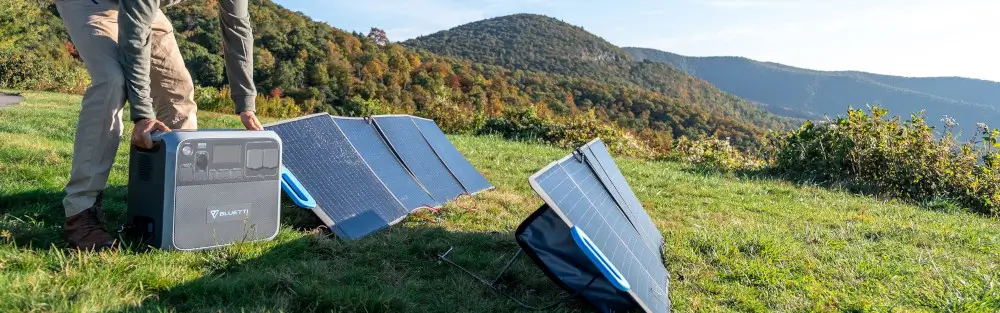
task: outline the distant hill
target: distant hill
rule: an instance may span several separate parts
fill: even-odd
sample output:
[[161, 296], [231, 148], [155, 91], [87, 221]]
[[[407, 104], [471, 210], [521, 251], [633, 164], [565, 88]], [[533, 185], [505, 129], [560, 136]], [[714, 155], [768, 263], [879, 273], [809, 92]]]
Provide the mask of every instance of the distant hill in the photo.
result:
[[638, 62], [623, 50], [601, 38], [581, 28], [547, 16], [531, 14], [515, 14], [464, 24], [451, 29], [404, 41], [403, 45], [427, 50], [433, 53], [464, 58], [477, 62], [497, 65], [514, 70], [535, 71], [590, 79], [621, 86], [633, 86], [662, 94], [693, 106], [706, 108], [732, 118], [747, 121], [763, 128], [777, 129], [789, 125], [789, 120], [768, 113], [758, 106], [720, 90], [700, 79], [671, 67], [655, 62]]
[[627, 75], [634, 61], [626, 52], [577, 26], [546, 16], [530, 14], [516, 14], [473, 22], [447, 30], [405, 41], [404, 45], [428, 50], [438, 54], [457, 56], [470, 59], [477, 62], [500, 65], [511, 69], [534, 70], [572, 76], [603, 77], [609, 76], [619, 78]]
[[[789, 127], [789, 123], [691, 76], [656, 62], [645, 62], [643, 67], [631, 67], [631, 57], [619, 49], [580, 30], [564, 42], [553, 38], [534, 51], [539, 57], [523, 64], [535, 64], [551, 58], [545, 45], [560, 46], [576, 43], [589, 48], [543, 71], [527, 71], [493, 65], [505, 63], [494, 60], [477, 62], [409, 47], [393, 42], [377, 29], [367, 34], [344, 31], [284, 8], [269, 0], [253, 0], [249, 11], [254, 25], [254, 77], [259, 93], [294, 99], [300, 113], [323, 111], [339, 115], [363, 115], [393, 113], [415, 114], [435, 119], [446, 131], [456, 133], [476, 133], [492, 121], [520, 120], [526, 113], [535, 114], [553, 125], [568, 121], [597, 119], [599, 125], [582, 124], [596, 130], [613, 123], [618, 128], [633, 130], [636, 135], [659, 148], [670, 147], [671, 138], [717, 136], [730, 138], [739, 146], [754, 146], [765, 130]], [[0, 88], [48, 90], [79, 92], [89, 83], [51, 0], [24, 2], [1, 0], [22, 5], [10, 6], [16, 19], [0, 19], [0, 29], [50, 29], [40, 36], [15, 40], [16, 45], [0, 50]], [[226, 83], [217, 6], [213, 1], [189, 1], [164, 11], [174, 26], [180, 50], [196, 85], [221, 89]], [[597, 77], [671, 77], [661, 89], [646, 88], [626, 81], [611, 82]], [[199, 88], [198, 96], [216, 94], [209, 88]], [[593, 132], [588, 132], [573, 140], [589, 139]], [[515, 60], [515, 54], [500, 52], [503, 57]], [[29, 69], [33, 71], [3, 71], [4, 68]], [[558, 72], [562, 68], [573, 68], [572, 72]], [[199, 98], [199, 103], [204, 106], [208, 100]]]
[[984, 122], [991, 126], [1000, 126], [1000, 83], [982, 80], [954, 77], [915, 78], [884, 75], [853, 71], [821, 71], [798, 68], [770, 62], [762, 62], [740, 57], [690, 57], [652, 49], [627, 47], [623, 49], [636, 59], [663, 62], [703, 79], [724, 90], [746, 99], [766, 105], [771, 112], [784, 115], [811, 118], [821, 118], [823, 114], [833, 115], [843, 113], [848, 104], [858, 109], [868, 104], [880, 104], [894, 114], [906, 114], [925, 110], [925, 116], [934, 125], [941, 125], [939, 121], [945, 114], [956, 119], [964, 134], [974, 131], [976, 122]]

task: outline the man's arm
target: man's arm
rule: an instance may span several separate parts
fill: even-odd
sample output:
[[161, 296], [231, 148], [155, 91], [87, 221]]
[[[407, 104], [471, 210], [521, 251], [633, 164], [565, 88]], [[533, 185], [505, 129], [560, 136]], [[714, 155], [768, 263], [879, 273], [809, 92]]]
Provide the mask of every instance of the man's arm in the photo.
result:
[[118, 18], [119, 30], [119, 41], [120, 61], [123, 68], [127, 96], [131, 109], [131, 120], [136, 121], [147, 119], [154, 120], [156, 117], [150, 94], [150, 80], [151, 52], [150, 37], [152, 30], [151, 25], [159, 10], [160, 0], [121, 0], [119, 4], [119, 14]]
[[[150, 93], [151, 46], [150, 41], [153, 21], [159, 13], [159, 9], [162, 4], [172, 5], [184, 0], [119, 0], [119, 43], [120, 57], [126, 82], [126, 89], [131, 108], [131, 116], [136, 125], [133, 131], [133, 141], [142, 142], [137, 139], [143, 137], [153, 130], [170, 130], [157, 120]], [[235, 112], [239, 114], [246, 129], [257, 130], [263, 129], [254, 113], [256, 92], [252, 79], [252, 47], [253, 39], [249, 21], [248, 0], [218, 0], [221, 8], [220, 16], [227, 73], [230, 83], [231, 95], [236, 105]]]
[[256, 89], [253, 80], [253, 39], [249, 16], [248, 0], [218, 0], [221, 8], [220, 14], [226, 70], [231, 90], [231, 96], [235, 103], [235, 113], [239, 114], [245, 111], [254, 112], [255, 108]]

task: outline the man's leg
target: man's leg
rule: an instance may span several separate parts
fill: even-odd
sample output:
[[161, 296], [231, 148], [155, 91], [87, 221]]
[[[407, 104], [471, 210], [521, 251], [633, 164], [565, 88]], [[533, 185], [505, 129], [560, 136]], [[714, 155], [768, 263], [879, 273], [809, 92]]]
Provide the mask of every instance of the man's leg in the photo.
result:
[[159, 12], [153, 21], [150, 42], [152, 46], [151, 53], [151, 95], [158, 119], [172, 129], [197, 129], [196, 104], [194, 100], [194, 87], [192, 78], [184, 63], [175, 38], [173, 26], [163, 13]]
[[113, 239], [107, 232], [100, 217], [100, 195], [105, 188], [118, 148], [122, 132], [122, 112], [125, 101], [124, 78], [118, 60], [117, 33], [117, 4], [102, 0], [96, 4], [89, 0], [57, 0], [56, 4], [71, 39], [84, 62], [91, 79], [91, 83], [84, 95], [74, 140], [73, 158], [69, 181], [65, 186], [66, 194], [63, 202], [67, 219], [64, 233], [71, 247], [82, 248], [101, 248], [110, 245]]

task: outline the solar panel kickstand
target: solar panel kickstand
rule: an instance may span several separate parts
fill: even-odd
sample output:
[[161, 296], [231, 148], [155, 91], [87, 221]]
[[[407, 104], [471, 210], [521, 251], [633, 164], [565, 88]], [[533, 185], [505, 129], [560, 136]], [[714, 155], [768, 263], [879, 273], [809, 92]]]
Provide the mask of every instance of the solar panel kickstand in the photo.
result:
[[550, 304], [540, 307], [531, 306], [526, 304], [512, 296], [502, 292], [496, 285], [505, 272], [507, 272], [514, 262], [522, 253], [523, 249], [519, 248], [498, 274], [492, 281], [488, 281], [482, 278], [447, 258], [447, 255], [453, 251], [454, 247], [450, 247], [447, 251], [438, 255], [439, 259], [471, 276], [487, 286], [496, 293], [500, 294], [510, 299], [522, 307], [531, 310], [546, 310], [554, 307], [581, 294], [582, 291], [585, 290], [596, 280], [597, 276], [595, 276], [579, 291], [568, 296], [562, 298]]
[[584, 158], [585, 157], [581, 150], [577, 149], [572, 152], [574, 157], [577, 161], [582, 163], [585, 161]]

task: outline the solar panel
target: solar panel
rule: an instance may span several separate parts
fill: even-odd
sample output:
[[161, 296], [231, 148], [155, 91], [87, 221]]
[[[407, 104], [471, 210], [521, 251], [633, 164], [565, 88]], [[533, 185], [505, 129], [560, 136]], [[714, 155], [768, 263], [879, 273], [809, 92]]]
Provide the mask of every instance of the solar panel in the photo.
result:
[[[627, 283], [624, 291], [646, 312], [669, 312], [670, 303], [667, 294], [669, 276], [662, 262], [660, 250], [650, 248], [637, 230], [631, 224], [606, 187], [586, 162], [574, 154], [551, 164], [534, 175], [529, 180], [530, 185], [544, 200], [550, 209], [558, 214], [567, 225], [582, 231]], [[594, 263], [599, 268], [607, 268], [600, 265]]]
[[421, 183], [434, 199], [444, 202], [454, 199], [465, 191], [461, 184], [436, 154], [428, 142], [417, 128], [410, 116], [404, 115], [384, 115], [373, 117], [375, 124], [387, 140], [392, 148], [402, 161], [404, 165], [417, 179]]
[[312, 196], [318, 205], [313, 211], [341, 238], [356, 239], [386, 227], [399, 221], [407, 216], [409, 212], [394, 196], [368, 165], [335, 122], [328, 114], [320, 113], [267, 125], [265, 129], [271, 130], [278, 134], [282, 141], [282, 153], [284, 166], [296, 176], [298, 180]]
[[450, 141], [433, 120], [417, 117], [413, 117], [413, 121], [422, 134], [442, 161], [458, 180], [467, 192], [471, 194], [492, 188], [492, 184], [476, 169]]
[[656, 250], [660, 250], [663, 242], [662, 234], [656, 227], [628, 183], [601, 139], [598, 138], [583, 146], [580, 150], [584, 153], [584, 158], [594, 171], [597, 176], [608, 190], [615, 201], [623, 210], [628, 219], [644, 238], [648, 246]]
[[436, 206], [442, 204], [433, 199], [428, 193], [406, 169], [370, 121], [362, 118], [332, 117], [351, 143], [380, 179], [386, 184], [388, 188], [405, 207], [411, 211], [425, 205]]

